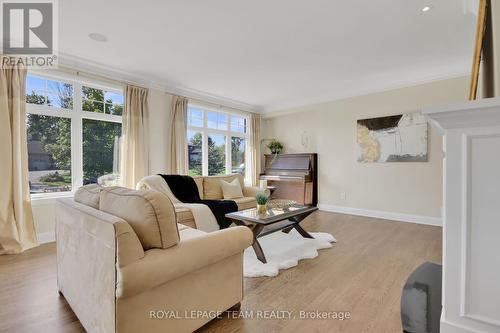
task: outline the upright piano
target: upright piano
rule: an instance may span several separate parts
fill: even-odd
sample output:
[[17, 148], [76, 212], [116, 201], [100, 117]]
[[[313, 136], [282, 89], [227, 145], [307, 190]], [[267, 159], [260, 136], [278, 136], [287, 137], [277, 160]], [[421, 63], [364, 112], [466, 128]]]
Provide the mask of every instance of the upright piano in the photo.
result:
[[266, 180], [268, 187], [274, 187], [272, 198], [287, 199], [293, 200], [300, 204], [316, 206], [318, 198], [317, 191], [317, 153], [304, 153], [302, 154], [265, 154], [265, 167], [264, 172], [260, 174], [260, 180]]

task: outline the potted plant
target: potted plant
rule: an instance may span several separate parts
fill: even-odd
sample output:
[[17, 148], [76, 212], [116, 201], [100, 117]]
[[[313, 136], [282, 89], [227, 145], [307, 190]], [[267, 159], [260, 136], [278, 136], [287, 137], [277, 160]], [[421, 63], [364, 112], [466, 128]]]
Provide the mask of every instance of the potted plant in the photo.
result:
[[275, 139], [273, 139], [267, 146], [267, 147], [271, 152], [273, 154], [279, 154], [283, 151], [283, 147], [284, 148], [282, 143]]
[[259, 214], [265, 214], [267, 211], [267, 203], [269, 199], [269, 195], [264, 192], [258, 192], [255, 197], [257, 202], [257, 210]]

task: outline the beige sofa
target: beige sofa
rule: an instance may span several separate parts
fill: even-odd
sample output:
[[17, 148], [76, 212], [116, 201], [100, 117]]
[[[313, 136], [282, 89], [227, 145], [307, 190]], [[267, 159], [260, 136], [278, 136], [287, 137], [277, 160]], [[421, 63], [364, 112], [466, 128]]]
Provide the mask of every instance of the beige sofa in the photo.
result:
[[236, 227], [209, 233], [177, 224], [173, 205], [167, 197], [156, 191], [138, 191], [115, 187], [102, 189], [95, 184], [78, 189], [74, 199], [61, 199], [57, 201], [56, 222], [57, 254], [57, 275], [58, 287], [85, 328], [89, 332], [192, 332], [206, 323], [218, 312], [226, 310], [239, 303], [243, 297], [243, 279], [242, 274], [243, 252], [252, 242], [252, 234], [248, 228]]
[[[256, 207], [256, 201], [255, 196], [261, 189], [257, 187], [249, 186], [245, 186], [243, 176], [239, 174], [230, 174], [232, 175], [214, 176], [205, 176], [193, 177], [197, 185], [201, 199], [218, 200], [223, 200], [223, 194], [220, 183], [221, 180], [229, 182], [233, 181], [236, 177], [239, 180], [243, 194], [243, 198], [233, 199], [238, 206], [238, 210], [242, 210]], [[175, 198], [165, 182], [160, 176], [155, 175], [143, 178], [137, 185], [136, 189], [144, 190], [149, 189], [153, 189], [161, 192], [170, 197], [175, 206], [177, 218], [177, 222], [189, 226], [193, 228], [197, 228], [192, 212], [187, 208], [186, 208], [176, 204], [181, 202]]]

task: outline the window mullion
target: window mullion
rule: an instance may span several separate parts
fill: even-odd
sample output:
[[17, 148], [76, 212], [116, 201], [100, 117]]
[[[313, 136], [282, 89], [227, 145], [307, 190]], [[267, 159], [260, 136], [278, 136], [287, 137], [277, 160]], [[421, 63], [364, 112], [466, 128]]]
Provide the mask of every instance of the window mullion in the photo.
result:
[[208, 136], [206, 131], [207, 123], [207, 116], [206, 111], [202, 111], [203, 124], [202, 137], [202, 175], [207, 177], [208, 173]]
[[231, 152], [232, 154], [231, 143], [232, 139], [230, 134], [228, 134], [225, 136], [226, 140], [226, 145], [225, 149], [226, 153], [226, 174], [228, 174], [232, 173], [232, 161]]
[[74, 190], [83, 185], [83, 128], [82, 111], [81, 113], [82, 107], [81, 84], [74, 82], [74, 100], [72, 114], [73, 112], [72, 123], [72, 162], [73, 186]]
[[207, 133], [204, 129], [202, 132], [202, 175], [207, 177], [208, 173], [208, 160], [209, 162], [208, 153], [209, 153], [208, 148], [208, 135]]
[[66, 118], [72, 118], [72, 110], [62, 109], [49, 107], [42, 105], [27, 104], [26, 107], [26, 113], [38, 115], [47, 116]]
[[121, 116], [106, 114], [94, 112], [84, 111], [82, 111], [78, 112], [81, 114], [82, 118], [87, 119], [110, 122], [118, 123], [122, 123], [122, 118]]
[[244, 148], [245, 156], [244, 154], [245, 172], [245, 176], [244, 178], [246, 183], [250, 184], [251, 186], [252, 182], [252, 179], [253, 175], [250, 169], [249, 170], [250, 164], [250, 159], [249, 144], [250, 144], [248, 139], [245, 136], [244, 141]]

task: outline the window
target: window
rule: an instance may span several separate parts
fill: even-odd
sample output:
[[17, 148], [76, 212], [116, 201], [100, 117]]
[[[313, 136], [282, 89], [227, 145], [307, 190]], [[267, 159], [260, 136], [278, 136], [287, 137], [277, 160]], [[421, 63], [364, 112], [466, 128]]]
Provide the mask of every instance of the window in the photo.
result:
[[27, 103], [40, 105], [44, 105], [56, 108], [71, 109], [73, 106], [73, 87], [71, 84], [57, 81], [44, 79], [32, 76], [28, 76], [27, 79], [26, 99]]
[[107, 114], [116, 115], [122, 115], [123, 107], [123, 95], [118, 93], [103, 90], [84, 86], [82, 88], [82, 111], [103, 113]]
[[203, 127], [203, 112], [201, 109], [193, 108], [189, 108], [188, 111], [188, 123], [190, 126], [199, 127]]
[[123, 104], [123, 93], [120, 88], [104, 88], [97, 85], [83, 84], [75, 80], [62, 80], [43, 77], [29, 74], [27, 80], [26, 100], [27, 106], [27, 127], [30, 193], [34, 196], [42, 196], [47, 193], [62, 192], [69, 192], [84, 184], [97, 183], [104, 185], [113, 185], [119, 182], [119, 153]]
[[28, 156], [29, 176], [30, 189], [31, 193], [59, 192], [66, 191], [71, 191], [72, 187], [71, 174], [71, 122], [69, 118], [56, 117], [32, 114], [27, 114], [27, 121]]
[[202, 144], [202, 134], [201, 132], [189, 130], [187, 133], [188, 137], [188, 174], [193, 177], [202, 175], [202, 159], [203, 155]]
[[222, 175], [226, 174], [226, 136], [218, 134], [208, 134], [208, 176], [218, 175]]
[[118, 180], [119, 160], [119, 152], [121, 132], [121, 124], [110, 122], [87, 119], [83, 119], [83, 184], [98, 183], [105, 185], [112, 185], [116, 184]]
[[247, 119], [245, 118], [240, 117], [236, 116], [231, 116], [231, 129], [233, 132], [246, 133], [246, 125]]
[[246, 162], [245, 149], [247, 142], [247, 118], [240, 115], [227, 113], [192, 105], [188, 105], [188, 130], [187, 134], [188, 148], [188, 174], [192, 176], [205, 175], [220, 175], [232, 173], [239, 173], [245, 176], [245, 168]]
[[245, 174], [245, 139], [240, 137], [231, 137], [231, 159], [232, 173], [236, 173]]
[[216, 112], [207, 112], [207, 127], [209, 128], [223, 130], [227, 130], [228, 128], [228, 115]]

